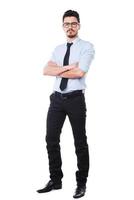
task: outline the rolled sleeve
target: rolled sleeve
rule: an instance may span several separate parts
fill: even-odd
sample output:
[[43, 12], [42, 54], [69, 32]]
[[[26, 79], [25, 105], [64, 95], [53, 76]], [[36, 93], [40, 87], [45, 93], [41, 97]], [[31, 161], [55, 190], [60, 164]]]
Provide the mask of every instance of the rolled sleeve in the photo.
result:
[[89, 43], [88, 42], [88, 46], [87, 44], [86, 46], [83, 50], [80, 57], [79, 63], [79, 67], [82, 71], [87, 72], [88, 72], [90, 66], [95, 54], [95, 52], [93, 44]]

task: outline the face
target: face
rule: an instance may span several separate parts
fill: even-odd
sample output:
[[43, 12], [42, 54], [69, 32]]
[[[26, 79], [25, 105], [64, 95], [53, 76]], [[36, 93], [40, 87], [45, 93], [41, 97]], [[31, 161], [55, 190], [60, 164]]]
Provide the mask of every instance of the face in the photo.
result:
[[72, 17], [65, 17], [64, 20], [63, 25], [63, 29], [66, 34], [67, 37], [70, 38], [75, 38], [77, 36], [78, 32], [79, 28], [80, 30], [80, 26], [79, 22], [78, 22], [76, 17], [70, 16]]

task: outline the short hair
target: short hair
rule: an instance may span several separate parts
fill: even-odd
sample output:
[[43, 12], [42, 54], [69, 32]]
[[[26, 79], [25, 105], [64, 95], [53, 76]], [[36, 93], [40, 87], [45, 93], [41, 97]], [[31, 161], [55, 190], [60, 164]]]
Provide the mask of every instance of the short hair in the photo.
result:
[[78, 22], [80, 22], [80, 20], [79, 13], [76, 11], [72, 10], [68, 10], [64, 13], [63, 17], [63, 21], [64, 23], [64, 18], [67, 17], [72, 17], [70, 16], [76, 17]]

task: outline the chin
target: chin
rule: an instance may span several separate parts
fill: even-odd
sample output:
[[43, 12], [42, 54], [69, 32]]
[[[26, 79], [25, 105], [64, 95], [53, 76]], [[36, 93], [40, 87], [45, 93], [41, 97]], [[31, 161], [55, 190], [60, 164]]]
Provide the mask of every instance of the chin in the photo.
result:
[[73, 38], [76, 37], [76, 33], [75, 35], [68, 35], [69, 38]]

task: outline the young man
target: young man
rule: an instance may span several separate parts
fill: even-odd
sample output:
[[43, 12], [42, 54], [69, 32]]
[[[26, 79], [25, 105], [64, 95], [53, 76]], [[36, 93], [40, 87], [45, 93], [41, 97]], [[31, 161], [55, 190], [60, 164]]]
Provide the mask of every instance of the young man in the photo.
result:
[[60, 136], [61, 132], [66, 116], [68, 116], [72, 127], [73, 133], [74, 138], [75, 150], [77, 157], [77, 162], [78, 170], [76, 171], [76, 175], [77, 187], [75, 191], [74, 198], [79, 198], [85, 195], [86, 188], [86, 184], [88, 175], [89, 167], [89, 155], [86, 132], [85, 128], [86, 116], [86, 106], [84, 93], [86, 85], [85, 84], [85, 76], [88, 71], [89, 67], [94, 56], [94, 52], [93, 45], [89, 42], [83, 40], [78, 37], [78, 32], [80, 28], [80, 21], [79, 14], [75, 11], [69, 10], [64, 13], [63, 18], [63, 29], [65, 33], [68, 41], [64, 44], [57, 46], [54, 51], [50, 60], [45, 67], [43, 73], [45, 75], [56, 76], [53, 93], [50, 96], [50, 106], [48, 111], [47, 120], [47, 130], [46, 139], [49, 162], [50, 180], [43, 189], [37, 190], [37, 192], [41, 193], [48, 192], [55, 189], [62, 189], [62, 181], [63, 173], [61, 167], [62, 163], [60, 151]]

